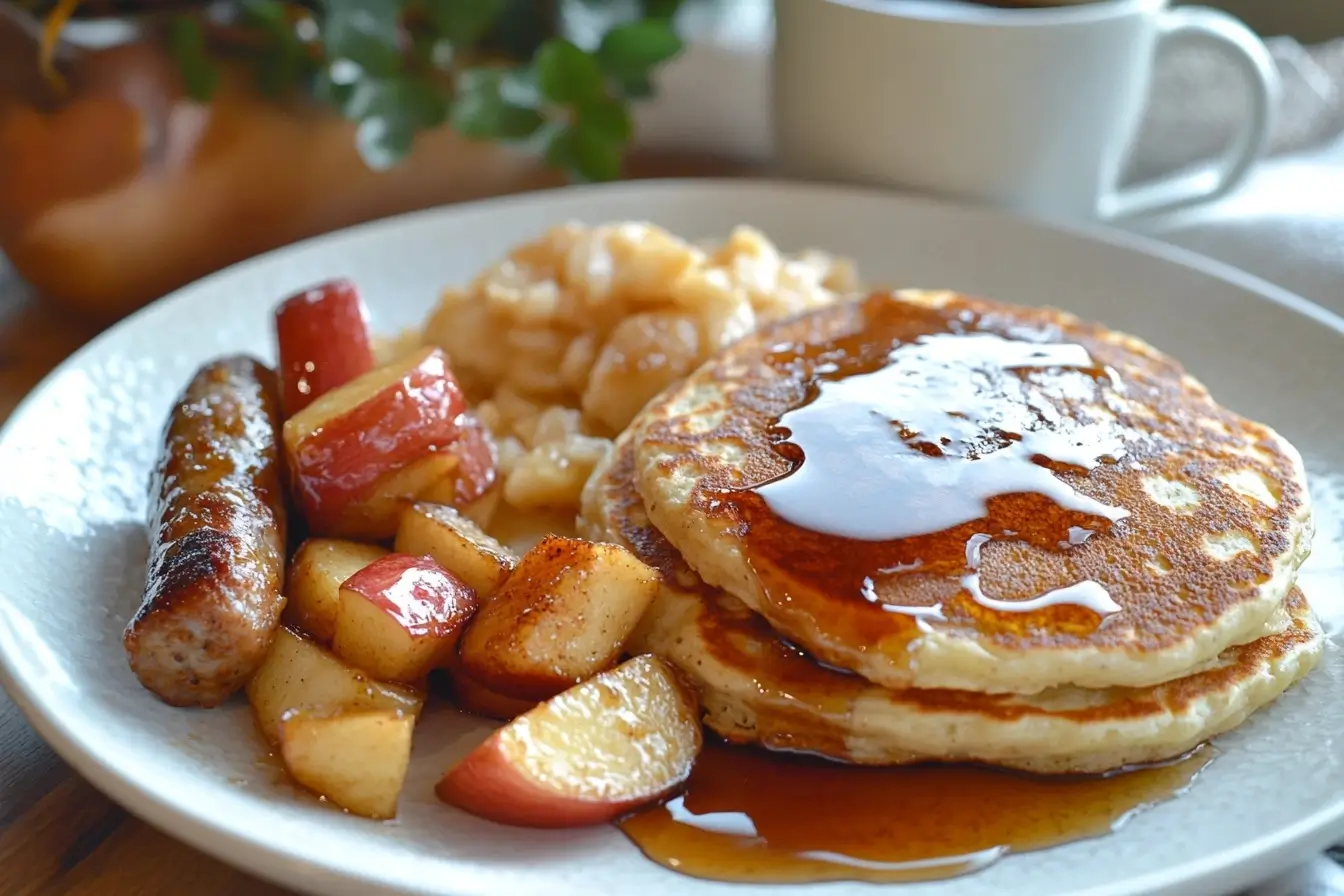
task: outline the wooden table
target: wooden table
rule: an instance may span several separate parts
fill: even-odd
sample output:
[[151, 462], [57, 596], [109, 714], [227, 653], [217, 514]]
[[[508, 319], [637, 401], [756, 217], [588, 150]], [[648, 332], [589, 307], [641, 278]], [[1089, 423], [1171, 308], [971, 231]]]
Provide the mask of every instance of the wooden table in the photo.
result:
[[[39, 738], [10, 699], [0, 690], [0, 896], [180, 896], [188, 893], [192, 896], [277, 896], [289, 892], [262, 882], [178, 842], [133, 817], [82, 779]], [[10, 295], [0, 286], [0, 423], [48, 372], [97, 333], [97, 328], [25, 294]], [[633, 177], [705, 176], [749, 173], [739, 165], [711, 159], [646, 154], [632, 161]]]

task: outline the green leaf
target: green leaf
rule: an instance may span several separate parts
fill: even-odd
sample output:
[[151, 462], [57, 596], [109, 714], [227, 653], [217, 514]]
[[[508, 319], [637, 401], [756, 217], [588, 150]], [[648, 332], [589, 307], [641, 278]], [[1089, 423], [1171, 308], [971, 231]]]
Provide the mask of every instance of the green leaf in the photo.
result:
[[622, 165], [623, 147], [621, 143], [612, 141], [599, 132], [581, 127], [573, 130], [573, 169], [584, 179], [590, 181], [601, 181], [614, 180], [620, 176]]
[[568, 41], [560, 38], [550, 38], [540, 47], [534, 60], [539, 89], [546, 98], [559, 104], [576, 105], [600, 97], [604, 91], [601, 69], [596, 58]]
[[210, 58], [202, 29], [197, 19], [187, 16], [178, 16], [171, 21], [168, 34], [169, 49], [177, 65], [188, 95], [197, 102], [207, 102], [211, 97], [219, 83], [219, 71], [214, 61]]
[[462, 135], [475, 139], [520, 140], [534, 135], [544, 122], [544, 118], [536, 109], [508, 101], [502, 91], [505, 74], [496, 70], [482, 69], [469, 69], [459, 74], [457, 94], [452, 108], [451, 119], [453, 128]]
[[573, 179], [583, 181], [602, 181], [616, 179], [621, 173], [623, 144], [611, 140], [598, 131], [586, 129], [580, 126], [571, 126], [557, 130], [546, 148], [546, 161], [552, 166], [567, 171]]
[[557, 33], [557, 22], [559, 2], [540, 2], [536, 0], [502, 0], [503, 7], [490, 29], [480, 42], [481, 48], [492, 55], [498, 55], [517, 60], [531, 59], [548, 39]]
[[419, 131], [436, 127], [444, 122], [447, 112], [446, 101], [433, 84], [409, 79], [370, 80], [358, 82], [345, 111], [347, 115], [359, 121], [356, 137], [358, 147], [366, 162], [376, 170], [387, 168], [402, 160], [411, 149], [415, 136]]
[[244, 0], [241, 7], [241, 19], [244, 24], [261, 32], [270, 40], [255, 53], [255, 75], [258, 88], [265, 96], [275, 97], [295, 88], [312, 73], [312, 67], [307, 50], [287, 17], [285, 5], [277, 0]]
[[355, 92], [356, 85], [351, 83], [338, 83], [332, 79], [329, 69], [324, 68], [318, 72], [313, 85], [314, 98], [319, 102], [335, 108], [345, 115]]
[[655, 94], [654, 86], [647, 74], [640, 73], [626, 76], [618, 79], [618, 84], [621, 94], [628, 99], [647, 99]]
[[263, 27], [270, 31], [287, 27], [286, 10], [286, 4], [280, 0], [244, 0], [241, 4], [241, 12], [243, 20], [252, 26]]
[[664, 19], [669, 20], [673, 18], [681, 4], [681, 0], [645, 0], [644, 7], [644, 17], [651, 19]]
[[632, 135], [633, 127], [630, 116], [624, 104], [618, 100], [605, 98], [582, 105], [578, 111], [578, 126], [585, 131], [590, 131], [618, 144], [622, 144], [628, 141]]
[[573, 130], [569, 127], [559, 127], [551, 136], [547, 144], [545, 152], [545, 159], [551, 167], [571, 173], [574, 165], [574, 143]]
[[439, 36], [449, 41], [459, 50], [472, 47], [482, 39], [499, 17], [505, 6], [505, 0], [425, 0], [431, 20]]
[[645, 75], [656, 66], [673, 58], [681, 52], [683, 43], [667, 21], [648, 20], [614, 27], [604, 36], [596, 54], [602, 68], [607, 74], [617, 78]]
[[388, 77], [399, 72], [402, 66], [401, 34], [399, 22], [406, 0], [321, 0], [325, 13], [322, 19], [322, 36], [328, 60], [347, 60], [359, 66], [365, 74], [375, 77]]

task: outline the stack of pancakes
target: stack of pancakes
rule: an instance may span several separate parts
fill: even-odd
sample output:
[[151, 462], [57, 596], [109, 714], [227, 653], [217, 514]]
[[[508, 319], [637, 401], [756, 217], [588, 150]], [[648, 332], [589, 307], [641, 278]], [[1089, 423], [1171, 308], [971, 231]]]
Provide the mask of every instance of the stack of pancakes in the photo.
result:
[[1323, 636], [1294, 580], [1311, 544], [1311, 516], [1303, 467], [1296, 449], [1271, 430], [1222, 408], [1178, 364], [1141, 341], [1053, 310], [1021, 308], [942, 292], [880, 293], [777, 324], [746, 337], [647, 405], [587, 485], [580, 526], [587, 538], [623, 544], [664, 574], [661, 592], [631, 647], [662, 655], [700, 686], [708, 725], [725, 738], [868, 764], [974, 760], [1037, 772], [1097, 772], [1174, 757], [1239, 724], [1312, 669], [1322, 652]]

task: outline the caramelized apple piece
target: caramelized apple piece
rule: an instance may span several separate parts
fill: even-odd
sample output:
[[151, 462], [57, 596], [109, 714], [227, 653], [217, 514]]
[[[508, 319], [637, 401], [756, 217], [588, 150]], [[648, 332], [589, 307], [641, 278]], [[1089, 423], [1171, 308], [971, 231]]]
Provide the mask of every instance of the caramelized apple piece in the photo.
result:
[[388, 710], [364, 710], [332, 713], [301, 711], [290, 713], [282, 721], [279, 728], [280, 753], [286, 769], [297, 782], [353, 814], [376, 819], [389, 819], [396, 816], [398, 801], [409, 765], [415, 719], [407, 714]]
[[377, 368], [325, 394], [286, 422], [283, 435], [295, 497], [314, 533], [375, 540], [393, 536], [402, 501], [414, 499], [448, 479], [456, 492], [457, 483], [467, 477], [476, 482], [495, 468], [493, 445], [470, 413], [441, 351], [429, 347], [384, 367]]
[[643, 655], [556, 696], [498, 730], [443, 776], [435, 790], [441, 800], [482, 817], [507, 824], [534, 827], [572, 827], [602, 823], [666, 795], [686, 781], [703, 741], [696, 698], [669, 665], [657, 658]]
[[543, 700], [611, 666], [618, 659], [624, 644], [657, 593], [659, 574], [622, 547], [550, 535], [520, 558], [517, 568], [472, 620], [461, 640], [459, 662], [462, 669], [479, 683], [499, 693], [523, 699]]
[[494, 593], [508, 577], [519, 559], [473, 522], [450, 506], [419, 502], [403, 511], [395, 543], [397, 552], [431, 556], [437, 563], [454, 574], [485, 599]]
[[275, 312], [283, 409], [286, 417], [292, 416], [323, 394], [371, 370], [374, 362], [366, 310], [353, 283], [341, 277], [299, 292], [282, 303]]
[[343, 659], [379, 679], [413, 682], [423, 679], [431, 669], [446, 664], [453, 656], [461, 631], [479, 604], [476, 594], [463, 582], [436, 564], [431, 558], [392, 553], [371, 563], [342, 583], [332, 650]]
[[423, 703], [423, 694], [411, 688], [377, 681], [362, 671], [347, 664], [319, 645], [285, 628], [280, 628], [266, 659], [245, 688], [260, 731], [269, 744], [278, 744], [280, 723], [287, 713], [300, 709], [312, 709], [329, 712], [339, 710], [378, 709], [402, 712], [410, 716], [418, 715]]
[[286, 624], [294, 626], [321, 643], [329, 644], [334, 636], [340, 585], [357, 572], [389, 552], [377, 546], [347, 541], [317, 538], [307, 540], [300, 546], [291, 563], [287, 576], [287, 600], [283, 617]]
[[453, 703], [462, 711], [490, 718], [506, 721], [511, 720], [529, 711], [537, 705], [537, 701], [522, 699], [498, 693], [478, 682], [460, 668], [454, 668], [451, 675], [453, 690]]

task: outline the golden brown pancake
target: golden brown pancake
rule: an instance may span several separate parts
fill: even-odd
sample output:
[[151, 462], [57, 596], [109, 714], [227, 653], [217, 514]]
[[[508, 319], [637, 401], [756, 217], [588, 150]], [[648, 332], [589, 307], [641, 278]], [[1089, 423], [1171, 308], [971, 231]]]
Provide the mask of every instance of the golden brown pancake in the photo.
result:
[[763, 619], [734, 598], [701, 582], [677, 551], [650, 522], [634, 484], [634, 451], [628, 435], [595, 473], [585, 491], [580, 530], [588, 538], [623, 544], [663, 574], [662, 590], [628, 647], [635, 652], [653, 652], [680, 666], [699, 686], [708, 725], [727, 740], [809, 752], [863, 764], [899, 764], [924, 760], [979, 761], [1040, 772], [1094, 772], [1181, 755], [1205, 739], [1235, 726], [1314, 667], [1324, 641], [1300, 592], [1293, 590], [1274, 632], [1247, 645], [1229, 648], [1197, 674], [1150, 688], [1055, 688], [1030, 696], [935, 689], [890, 690], [821, 664], [773, 632]]
[[1168, 681], [1257, 636], [1286, 596], [1310, 545], [1310, 512], [1300, 455], [1272, 430], [1223, 408], [1177, 362], [1138, 339], [1055, 310], [1024, 308], [946, 293], [903, 291], [818, 311], [749, 335], [648, 405], [634, 425], [635, 479], [650, 518], [701, 577], [761, 613], [775, 630], [822, 660], [883, 685], [1030, 693], [1057, 686], [1144, 686]]

